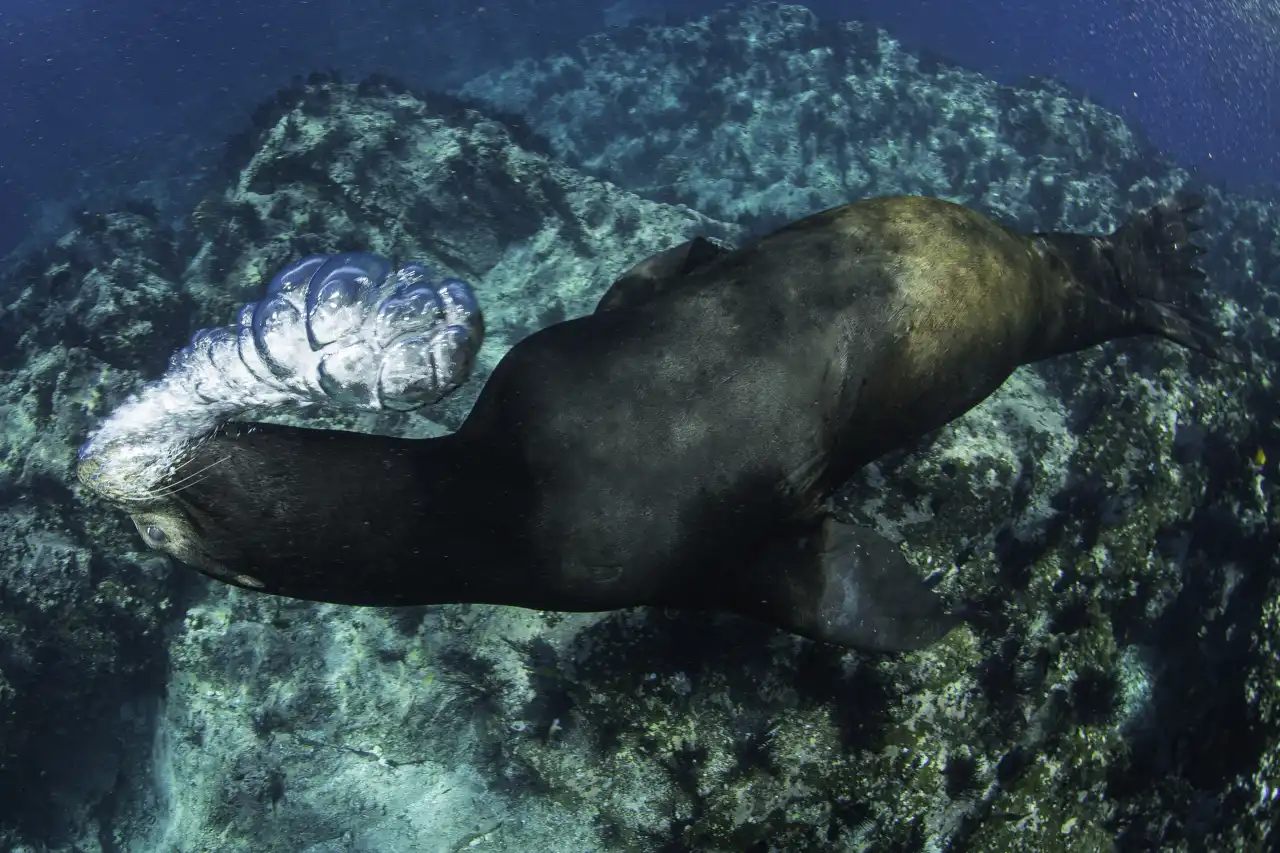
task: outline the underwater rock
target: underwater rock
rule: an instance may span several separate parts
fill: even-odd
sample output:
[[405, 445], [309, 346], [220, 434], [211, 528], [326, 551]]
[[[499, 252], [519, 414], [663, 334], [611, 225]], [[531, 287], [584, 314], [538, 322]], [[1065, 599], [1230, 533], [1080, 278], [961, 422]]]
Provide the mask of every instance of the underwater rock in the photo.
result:
[[185, 323], [188, 306], [178, 286], [174, 234], [143, 208], [132, 205], [118, 212], [77, 216], [77, 227], [52, 245], [8, 262], [0, 275], [0, 639], [0, 802], [5, 803], [0, 840], [18, 829], [53, 843], [98, 831], [99, 804], [114, 791], [121, 771], [144, 772], [154, 728], [154, 703], [163, 688], [165, 650], [162, 626], [170, 617], [174, 590], [167, 565], [142, 551], [120, 520], [81, 504], [72, 474], [75, 442], [107, 407], [121, 399], [142, 368], [160, 369], [165, 360], [159, 348], [172, 341], [175, 324]]
[[0, 299], [0, 365], [20, 363], [36, 352], [60, 346], [83, 348], [109, 366], [121, 369], [158, 369], [165, 364], [157, 346], [185, 322], [191, 306], [177, 285], [181, 272], [173, 228], [159, 221], [150, 209], [136, 204], [123, 211], [106, 213], [85, 212], [75, 217], [77, 227], [48, 247], [7, 262]]
[[[803, 6], [762, 3], [724, 10], [679, 27], [639, 24], [585, 40], [576, 51], [488, 72], [460, 87], [463, 93], [526, 116], [566, 162], [651, 198], [684, 203], [710, 215], [760, 230], [851, 199], [891, 191], [937, 195], [985, 209], [1021, 226], [1065, 231], [1086, 228], [1121, 213], [1110, 201], [1142, 180], [1169, 172], [1169, 166], [1118, 117], [1050, 80], [1034, 80], [1021, 87], [1002, 85], [977, 73], [910, 54], [886, 32], [864, 22], [824, 22]], [[1134, 204], [1145, 205], [1173, 187], [1166, 181]]]

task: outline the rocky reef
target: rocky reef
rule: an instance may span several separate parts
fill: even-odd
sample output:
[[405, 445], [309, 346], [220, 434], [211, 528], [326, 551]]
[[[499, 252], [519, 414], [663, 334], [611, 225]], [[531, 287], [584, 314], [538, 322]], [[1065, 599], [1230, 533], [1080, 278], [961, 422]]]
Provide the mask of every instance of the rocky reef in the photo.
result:
[[1048, 80], [1014, 88], [904, 53], [889, 36], [865, 25], [824, 23], [800, 7], [762, 4], [674, 27], [632, 26], [559, 56], [479, 77], [452, 95], [413, 91], [384, 76], [351, 83], [317, 75], [278, 93], [228, 147], [216, 189], [180, 223], [163, 222], [144, 202], [86, 215], [58, 242], [6, 262], [0, 282], [0, 849], [67, 851], [706, 851], [1265, 851], [1275, 844], [1280, 768], [1280, 568], [1274, 512], [1280, 444], [1274, 377], [1280, 293], [1280, 211], [1205, 187], [1206, 312], [1253, 352], [1246, 366], [1215, 365], [1154, 340], [1128, 341], [1023, 369], [990, 400], [921, 445], [876, 462], [839, 492], [836, 512], [891, 534], [948, 595], [979, 603], [980, 615], [933, 650], [872, 657], [823, 647], [732, 618], [657, 611], [570, 615], [475, 606], [358, 610], [271, 599], [217, 586], [149, 554], [125, 518], [82, 497], [70, 471], [87, 426], [162, 366], [195, 328], [228, 321], [283, 263], [308, 252], [362, 249], [419, 261], [476, 284], [490, 331], [475, 382], [441, 408], [410, 416], [344, 419], [337, 426], [419, 436], [455, 426], [505, 348], [536, 328], [583, 312], [630, 263], [697, 234], [735, 241], [802, 214], [862, 196], [908, 192], [952, 197], [1025, 229], [1110, 231], [1131, 211], [1193, 181], [1107, 112]]

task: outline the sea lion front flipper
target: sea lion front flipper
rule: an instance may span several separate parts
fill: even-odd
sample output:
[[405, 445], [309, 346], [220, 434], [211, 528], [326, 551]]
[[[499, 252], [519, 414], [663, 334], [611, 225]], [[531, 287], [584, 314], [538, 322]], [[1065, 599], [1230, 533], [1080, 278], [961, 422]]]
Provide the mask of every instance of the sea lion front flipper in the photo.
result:
[[764, 586], [760, 600], [764, 610], [756, 614], [791, 632], [820, 641], [869, 651], [912, 651], [932, 645], [964, 620], [958, 615], [948, 612], [941, 597], [922, 580], [898, 547], [874, 530], [825, 519], [819, 529], [807, 536], [777, 543], [765, 556], [756, 581]]
[[700, 269], [732, 250], [730, 246], [702, 237], [697, 237], [640, 261], [615, 281], [602, 297], [595, 308], [595, 313], [641, 304], [667, 288], [675, 281]]

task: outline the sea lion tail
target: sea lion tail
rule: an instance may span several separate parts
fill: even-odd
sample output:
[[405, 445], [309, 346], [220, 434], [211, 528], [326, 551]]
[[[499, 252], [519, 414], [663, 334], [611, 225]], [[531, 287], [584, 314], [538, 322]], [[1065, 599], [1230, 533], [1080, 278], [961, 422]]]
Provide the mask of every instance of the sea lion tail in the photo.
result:
[[1112, 263], [1119, 280], [1119, 293], [1112, 295], [1130, 303], [1139, 331], [1156, 334], [1217, 360], [1234, 363], [1242, 361], [1242, 355], [1196, 310], [1206, 275], [1197, 264], [1205, 250], [1191, 241], [1191, 235], [1201, 227], [1189, 217], [1204, 204], [1204, 198], [1196, 194], [1180, 193], [1134, 215], [1105, 241], [1110, 244]]

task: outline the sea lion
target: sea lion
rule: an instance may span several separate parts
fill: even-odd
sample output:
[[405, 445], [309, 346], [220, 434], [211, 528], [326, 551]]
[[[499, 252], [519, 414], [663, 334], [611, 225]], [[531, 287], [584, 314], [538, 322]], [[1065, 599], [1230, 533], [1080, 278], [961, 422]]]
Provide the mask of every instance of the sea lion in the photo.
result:
[[[286, 596], [361, 606], [469, 602], [563, 611], [596, 611], [644, 605], [732, 611], [818, 641], [878, 651], [918, 649], [940, 638], [961, 620], [917, 575], [899, 550], [877, 534], [831, 520], [823, 511], [824, 498], [859, 467], [961, 416], [997, 388], [1017, 366], [1125, 336], [1155, 334], [1217, 359], [1234, 360], [1233, 351], [1186, 309], [1194, 288], [1203, 281], [1187, 215], [1201, 203], [1191, 196], [1168, 200], [1138, 215], [1110, 236], [1015, 232], [966, 207], [925, 196], [873, 198], [808, 216], [737, 250], [695, 240], [647, 260], [617, 281], [593, 314], [552, 325], [522, 340], [501, 359], [460, 429], [444, 437], [416, 441], [275, 426], [230, 424], [201, 439], [139, 498], [113, 500], [132, 516], [149, 544], [229, 584]], [[89, 451], [80, 467], [91, 489], [113, 460]]]

